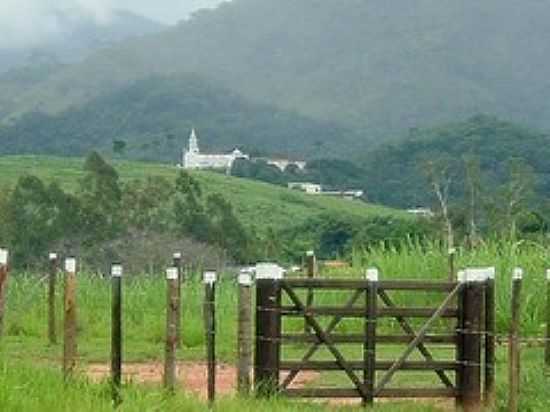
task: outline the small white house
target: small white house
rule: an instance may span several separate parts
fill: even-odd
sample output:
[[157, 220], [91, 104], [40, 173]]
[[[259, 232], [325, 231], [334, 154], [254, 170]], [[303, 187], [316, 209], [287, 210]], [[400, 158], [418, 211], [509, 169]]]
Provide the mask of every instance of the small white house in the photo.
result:
[[310, 183], [304, 182], [295, 182], [293, 183], [288, 183], [288, 188], [294, 190], [299, 190], [304, 192], [308, 194], [321, 194], [322, 192], [322, 186], [319, 184]]

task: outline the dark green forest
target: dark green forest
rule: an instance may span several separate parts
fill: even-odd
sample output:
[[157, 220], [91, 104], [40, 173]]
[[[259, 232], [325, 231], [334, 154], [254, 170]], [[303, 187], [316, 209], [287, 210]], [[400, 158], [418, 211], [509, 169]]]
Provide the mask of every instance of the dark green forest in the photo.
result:
[[351, 146], [357, 147], [360, 140], [357, 135], [345, 128], [326, 122], [315, 121], [287, 111], [278, 110], [273, 107], [251, 103], [224, 88], [194, 75], [163, 78], [153, 77], [143, 80], [115, 93], [97, 99], [80, 108], [76, 108], [55, 116], [39, 112], [27, 114], [14, 124], [0, 129], [0, 153], [7, 154], [33, 153], [38, 154], [84, 155], [91, 150], [99, 150], [111, 154], [114, 148], [117, 155], [142, 160], [160, 160], [175, 163], [179, 161], [182, 148], [187, 145], [188, 134], [193, 126], [199, 131], [201, 150], [230, 151], [236, 146], [249, 153], [275, 155], [299, 159], [318, 150], [318, 144], [322, 144], [323, 151], [338, 155], [349, 154]]

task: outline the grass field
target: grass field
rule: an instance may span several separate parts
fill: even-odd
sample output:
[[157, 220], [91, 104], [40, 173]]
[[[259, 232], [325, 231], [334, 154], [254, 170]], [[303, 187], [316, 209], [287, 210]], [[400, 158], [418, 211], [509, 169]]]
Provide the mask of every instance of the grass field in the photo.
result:
[[[37, 411], [60, 410], [56, 400], [63, 396], [65, 404], [63, 410], [102, 411], [110, 408], [108, 387], [81, 380], [63, 389], [59, 370], [60, 346], [46, 346], [45, 286], [38, 275], [13, 274], [10, 284], [6, 322], [6, 336], [0, 346], [0, 405], [10, 405], [6, 410]], [[533, 243], [512, 244], [493, 242], [473, 252], [462, 252], [458, 257], [458, 267], [493, 265], [497, 266], [497, 309], [498, 333], [505, 337], [509, 320], [509, 296], [510, 274], [514, 266], [522, 266], [526, 271], [522, 300], [522, 336], [543, 336], [545, 296], [544, 274], [549, 262], [546, 250]], [[125, 361], [142, 362], [162, 359], [165, 309], [165, 283], [162, 277], [127, 276], [124, 281], [124, 311]], [[399, 249], [375, 248], [367, 253], [356, 252], [353, 266], [350, 270], [325, 271], [322, 276], [361, 276], [367, 266], [378, 265], [383, 279], [443, 279], [446, 275], [446, 257], [435, 248], [410, 245]], [[78, 296], [79, 308], [79, 352], [82, 364], [108, 361], [110, 332], [110, 285], [107, 279], [82, 275], [79, 280]], [[201, 315], [203, 288], [197, 280], [186, 283], [183, 292], [183, 346], [179, 354], [181, 360], [204, 360], [204, 334]], [[550, 411], [550, 397], [545, 389], [550, 379], [543, 376], [543, 349], [526, 347], [523, 351], [521, 411]], [[230, 363], [236, 359], [236, 284], [227, 276], [217, 287], [218, 324], [217, 347], [220, 361]], [[125, 388], [125, 404], [122, 410], [185, 410], [194, 411], [207, 410], [204, 405], [189, 395], [178, 393], [176, 397], [167, 397], [158, 387], [131, 385]], [[225, 399], [218, 406], [229, 411], [237, 410], [296, 411], [323, 410], [318, 405], [310, 406], [278, 400], [268, 404], [255, 400]], [[498, 410], [506, 410], [506, 347], [498, 351]], [[425, 411], [440, 410], [434, 405], [393, 403], [377, 405], [376, 411]], [[437, 305], [432, 296], [410, 295], [394, 297], [402, 304], [408, 306]], [[420, 384], [426, 376], [416, 373], [405, 373], [396, 375], [396, 383], [403, 385]], [[325, 384], [345, 385], [345, 378], [328, 373], [318, 379]], [[334, 294], [319, 298], [319, 304], [342, 304], [342, 297]], [[297, 346], [285, 352], [286, 359], [300, 356], [305, 348]], [[386, 348], [384, 355], [393, 360], [402, 348]], [[284, 326], [294, 330], [303, 329], [303, 321], [299, 319]], [[453, 356], [444, 348], [435, 351], [437, 357]], [[358, 348], [345, 348], [346, 356], [353, 357]], [[351, 330], [362, 326], [351, 322], [345, 327]], [[327, 351], [320, 351], [317, 359], [325, 359]], [[381, 326], [391, 331], [396, 325]], [[60, 299], [57, 318], [61, 319]], [[437, 383], [431, 376], [426, 383]], [[23, 390], [29, 396], [20, 396]]]
[[[314, 197], [282, 187], [255, 181], [227, 176], [217, 173], [198, 171], [192, 174], [197, 178], [206, 194], [217, 192], [223, 194], [232, 204], [237, 214], [245, 225], [253, 225], [261, 230], [269, 226], [275, 229], [285, 228], [300, 224], [310, 217], [326, 213], [361, 217], [384, 216], [396, 216], [408, 218], [406, 213], [385, 207], [321, 196]], [[76, 190], [79, 180], [83, 175], [83, 158], [59, 158], [43, 156], [0, 156], [0, 187], [14, 185], [18, 178], [25, 173], [35, 175], [47, 182], [57, 182], [67, 190]], [[114, 165], [123, 181], [134, 179], [143, 179], [149, 176], [161, 176], [174, 181], [178, 171], [174, 166], [141, 162], [114, 161]]]

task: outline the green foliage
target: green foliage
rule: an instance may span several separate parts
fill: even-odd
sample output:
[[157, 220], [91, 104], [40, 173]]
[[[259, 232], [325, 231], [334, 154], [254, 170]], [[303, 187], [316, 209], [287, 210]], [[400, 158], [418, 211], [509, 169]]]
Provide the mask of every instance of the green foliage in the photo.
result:
[[386, 145], [374, 151], [366, 157], [363, 163], [366, 170], [366, 182], [369, 198], [373, 201], [396, 206], [406, 207], [431, 204], [433, 200], [432, 191], [423, 172], [428, 161], [445, 165], [446, 174], [451, 178], [450, 199], [455, 202], [468, 198], [466, 186], [468, 179], [465, 165], [472, 156], [477, 159], [479, 172], [478, 184], [485, 197], [495, 195], [501, 187], [509, 193], [515, 189], [505, 187], [515, 180], [517, 173], [512, 171], [510, 167], [512, 159], [520, 159], [532, 168], [532, 172], [522, 173], [539, 196], [547, 196], [550, 192], [550, 183], [547, 160], [550, 155], [550, 140], [547, 135], [489, 116], [476, 116], [465, 122], [446, 125], [436, 128], [416, 131], [409, 139], [398, 145]]
[[274, 165], [270, 165], [264, 160], [256, 160], [252, 161], [243, 159], [239, 159], [234, 162], [231, 172], [233, 176], [258, 180], [273, 184], [286, 186], [290, 182], [321, 182], [324, 190], [362, 189], [364, 186], [364, 170], [363, 170], [349, 161], [337, 159], [326, 159], [312, 160], [307, 163], [305, 168], [301, 170], [295, 165], [290, 165], [283, 171]]
[[301, 225], [293, 227], [281, 234], [287, 247], [286, 251], [292, 259], [300, 258], [297, 252], [305, 250], [296, 246], [304, 243], [311, 249], [318, 251], [319, 258], [328, 259], [349, 256], [355, 248], [369, 248], [373, 246], [382, 244], [391, 245], [400, 245], [406, 238], [426, 240], [433, 236], [434, 229], [428, 222], [392, 217], [382, 217], [364, 218], [323, 214], [309, 219]]
[[[270, 153], [292, 153], [297, 156], [303, 156], [309, 153], [313, 141], [321, 138], [334, 153], [344, 153], [347, 147], [339, 145], [343, 140], [351, 145], [358, 137], [345, 128], [336, 126], [328, 122], [316, 121], [273, 107], [250, 102], [209, 80], [194, 75], [186, 74], [172, 77], [148, 77], [117, 91], [89, 102], [84, 107], [74, 108], [54, 116], [38, 112], [28, 113], [12, 124], [0, 128], [0, 138], [4, 143], [0, 149], [0, 153], [24, 153], [68, 155], [83, 155], [92, 150], [138, 159], [180, 162], [178, 155], [186, 144], [188, 135], [192, 127], [198, 128], [202, 148], [206, 151], [228, 151], [239, 145], [246, 151], [259, 147]], [[339, 141], [330, 143], [333, 136], [343, 136]]]

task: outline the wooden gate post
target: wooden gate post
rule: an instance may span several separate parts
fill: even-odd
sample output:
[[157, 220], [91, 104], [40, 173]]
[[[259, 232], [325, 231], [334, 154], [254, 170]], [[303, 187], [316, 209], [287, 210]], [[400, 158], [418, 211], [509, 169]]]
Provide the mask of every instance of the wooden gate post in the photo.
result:
[[545, 360], [546, 372], [549, 373], [550, 371], [550, 270], [547, 270], [546, 275], [546, 323], [545, 346]]
[[0, 248], [0, 340], [3, 336], [4, 328], [4, 322], [7, 293], [8, 278], [9, 270], [9, 254], [8, 249]]
[[178, 274], [178, 298], [179, 302], [177, 310], [176, 337], [177, 347], [181, 349], [181, 321], [182, 323], [181, 314], [182, 287], [182, 254], [178, 252], [173, 253], [173, 261], [172, 266], [177, 268]]
[[520, 268], [516, 268], [513, 273], [512, 284], [512, 316], [509, 335], [509, 397], [508, 410], [511, 412], [517, 412], [519, 407], [520, 373], [520, 343], [519, 339], [520, 321], [521, 315], [520, 311], [523, 270]]
[[77, 262], [75, 257], [70, 257], [65, 260], [65, 274], [64, 297], [64, 341], [63, 364], [63, 372], [65, 381], [69, 380], [74, 374], [76, 368], [77, 354], [77, 308], [76, 295], [77, 281], [76, 277], [77, 271]]
[[366, 275], [367, 280], [366, 299], [365, 334], [365, 341], [363, 349], [364, 353], [364, 382], [368, 396], [362, 403], [366, 406], [372, 406], [374, 402], [374, 398], [376, 371], [376, 336], [378, 287], [379, 273], [377, 269], [368, 269]]
[[57, 345], [56, 320], [56, 287], [57, 273], [59, 269], [59, 261], [57, 253], [50, 253], [49, 256], [48, 290], [47, 302], [48, 310], [48, 341], [50, 345]]
[[215, 303], [215, 284], [217, 280], [216, 271], [204, 272], [203, 280], [205, 287], [204, 314], [205, 323], [207, 362], [207, 385], [208, 401], [211, 406], [215, 400], [216, 388], [216, 332]]
[[485, 290], [485, 351], [484, 401], [486, 408], [493, 408], [495, 401], [495, 378], [496, 374], [495, 367], [495, 336], [496, 332], [495, 317], [495, 268], [489, 268], [487, 274], [487, 278]]
[[268, 397], [277, 393], [279, 384], [280, 349], [281, 321], [280, 311], [281, 301], [281, 292], [280, 283], [282, 276], [275, 265], [258, 264], [256, 275], [256, 333], [255, 356], [255, 387], [259, 396]]
[[461, 341], [462, 347], [460, 350], [462, 368], [460, 382], [460, 389], [461, 393], [460, 398], [464, 412], [478, 412], [481, 408], [481, 335], [482, 329], [481, 320], [484, 301], [483, 290], [487, 275], [482, 273], [466, 270], [463, 277], [459, 281], [465, 283], [462, 298], [461, 310], [463, 311], [462, 318], [462, 337]]
[[448, 251], [448, 259], [449, 273], [448, 278], [449, 282], [454, 282], [456, 278], [456, 273], [455, 275], [456, 270], [455, 267], [456, 249], [451, 247]]
[[249, 394], [251, 385], [250, 376], [251, 378], [252, 354], [252, 297], [251, 293], [252, 279], [252, 275], [249, 270], [242, 270], [239, 275], [238, 281], [239, 289], [239, 293], [238, 334], [238, 341], [237, 382], [238, 392], [241, 396], [245, 396]]
[[165, 355], [163, 383], [165, 388], [172, 393], [175, 389], [177, 376], [176, 358], [177, 346], [177, 318], [179, 302], [178, 289], [178, 270], [174, 267], [166, 269], [167, 289], [166, 326]]
[[[317, 265], [315, 253], [314, 251], [308, 251], [306, 254], [306, 275], [308, 279], [314, 279], [317, 275]], [[314, 303], [314, 289], [310, 287], [307, 291], [306, 308], [312, 307]], [[306, 334], [311, 334], [311, 328], [306, 320], [304, 325], [304, 329]]]
[[121, 392], [122, 370], [122, 287], [121, 283], [123, 270], [122, 264], [112, 264], [111, 268], [112, 286], [112, 317], [111, 356], [112, 399], [115, 407], [118, 407], [122, 401]]

